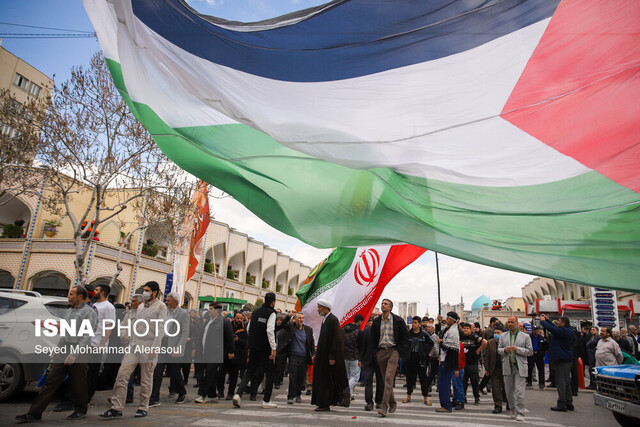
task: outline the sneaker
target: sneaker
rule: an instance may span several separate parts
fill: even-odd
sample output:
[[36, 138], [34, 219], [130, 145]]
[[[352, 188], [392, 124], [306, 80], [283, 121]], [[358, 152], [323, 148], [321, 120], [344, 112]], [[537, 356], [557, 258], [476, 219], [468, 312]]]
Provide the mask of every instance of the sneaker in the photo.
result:
[[378, 409], [382, 408], [381, 407], [381, 405], [380, 404], [376, 404], [375, 408]]
[[200, 396], [200, 395], [193, 401], [196, 403], [202, 404], [206, 403], [206, 397], [204, 396]]
[[373, 403], [367, 403], [364, 408], [366, 412], [367, 411], [372, 411], [374, 406]]
[[111, 418], [122, 417], [122, 412], [114, 409], [110, 409], [99, 415], [99, 416], [103, 418]]
[[562, 407], [557, 406], [549, 408], [553, 411], [562, 412], [566, 412], [567, 410], [567, 409]]
[[295, 399], [295, 403], [302, 403], [302, 400], [300, 396], [297, 396]]
[[26, 413], [27, 414], [18, 415], [17, 414], [16, 419], [23, 422], [27, 422], [40, 421], [41, 419], [41, 415], [38, 415]]
[[170, 392], [168, 396], [170, 398], [175, 398], [177, 397], [177, 393], [175, 392]]
[[287, 400], [287, 404], [291, 404], [291, 406], [294, 402], [294, 399], [292, 398], [288, 398]]
[[68, 418], [65, 419], [70, 420], [78, 420], [82, 419], [86, 417], [86, 412], [80, 411], [74, 411], [73, 413], [66, 417]]
[[515, 419], [518, 422], [524, 422], [525, 420], [524, 416], [520, 414], [518, 414]]
[[474, 405], [478, 405], [480, 404], [480, 400], [479, 398], [475, 398], [475, 400]]
[[267, 402], [263, 401], [261, 405], [261, 408], [269, 409], [270, 408], [277, 408], [277, 404], [273, 402]]
[[306, 391], [306, 395], [310, 395], [312, 394], [312, 390], [311, 389], [307, 389]]
[[160, 401], [158, 400], [152, 400], [154, 401], [150, 401], [148, 406], [151, 407], [156, 407], [161, 405]]
[[138, 409], [134, 415], [134, 417], [138, 418], [145, 417], [148, 415], [147, 411], [140, 409]]
[[497, 414], [502, 413], [502, 408], [497, 407], [496, 406], [492, 412], [493, 414]]
[[257, 400], [257, 396], [253, 395], [250, 396], [250, 401], [255, 401]]
[[460, 403], [453, 408], [456, 410], [463, 410], [464, 408], [464, 404], [462, 403]]
[[233, 397], [232, 402], [234, 407], [240, 407], [241, 405], [241, 397], [237, 394], [236, 393]]
[[181, 404], [185, 402], [186, 395], [184, 394], [179, 394], [175, 402], [175, 404]]
[[388, 411], [382, 409], [378, 410], [378, 414], [382, 417], [386, 417], [387, 416], [387, 412]]
[[511, 409], [509, 414], [512, 419], [515, 419], [517, 417], [517, 413], [515, 409], [512, 410]]
[[526, 387], [532, 387], [532, 383], [531, 382], [527, 382], [526, 385]]

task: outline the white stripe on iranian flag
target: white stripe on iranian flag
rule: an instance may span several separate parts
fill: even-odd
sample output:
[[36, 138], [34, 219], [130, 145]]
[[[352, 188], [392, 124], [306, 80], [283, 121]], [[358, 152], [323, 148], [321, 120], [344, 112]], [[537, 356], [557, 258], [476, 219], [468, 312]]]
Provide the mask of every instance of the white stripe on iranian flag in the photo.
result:
[[322, 299], [330, 301], [333, 305], [331, 313], [335, 315], [342, 324], [344, 319], [348, 318], [352, 309], [372, 296], [392, 245], [378, 245], [358, 248], [351, 265], [340, 282], [330, 289], [311, 300], [306, 302], [302, 310], [305, 316], [305, 325], [312, 327], [316, 343], [319, 335], [322, 322], [322, 318], [317, 311], [317, 300]]
[[[589, 168], [549, 147], [498, 116], [549, 22], [545, 20], [465, 52], [436, 60], [361, 77], [333, 82], [305, 83], [283, 82], [252, 75], [212, 63], [188, 53], [162, 38], [139, 21], [128, 6], [122, 6], [118, 16], [127, 25], [119, 24], [118, 51], [125, 83], [132, 99], [147, 105], [172, 127], [203, 126], [237, 123], [231, 116], [269, 134], [284, 145], [312, 156], [353, 168], [387, 167], [403, 174], [455, 183], [498, 187], [542, 184], [570, 178], [589, 172]], [[101, 44], [112, 43], [114, 39], [100, 36]], [[95, 23], [101, 19], [90, 12]]]

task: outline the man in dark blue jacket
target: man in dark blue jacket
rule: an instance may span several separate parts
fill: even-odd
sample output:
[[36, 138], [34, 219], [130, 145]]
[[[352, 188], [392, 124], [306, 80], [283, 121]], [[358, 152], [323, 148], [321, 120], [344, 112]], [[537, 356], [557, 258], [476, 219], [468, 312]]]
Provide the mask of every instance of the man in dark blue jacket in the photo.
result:
[[573, 331], [567, 317], [561, 317], [558, 321], [558, 325], [556, 326], [548, 320], [547, 315], [541, 314], [542, 326], [552, 334], [553, 338], [550, 342], [548, 352], [549, 360], [554, 363], [555, 371], [555, 380], [557, 387], [558, 396], [557, 405], [550, 410], [564, 412], [574, 410], [570, 378], [570, 374], [573, 357]]

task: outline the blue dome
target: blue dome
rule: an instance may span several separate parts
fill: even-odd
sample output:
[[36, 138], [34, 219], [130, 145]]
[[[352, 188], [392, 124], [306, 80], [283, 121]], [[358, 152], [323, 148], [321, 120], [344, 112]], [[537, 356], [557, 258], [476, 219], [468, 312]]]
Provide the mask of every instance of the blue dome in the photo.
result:
[[484, 309], [486, 307], [491, 308], [493, 302], [488, 296], [484, 295], [482, 295], [475, 300], [472, 305], [472, 311], [480, 311]]

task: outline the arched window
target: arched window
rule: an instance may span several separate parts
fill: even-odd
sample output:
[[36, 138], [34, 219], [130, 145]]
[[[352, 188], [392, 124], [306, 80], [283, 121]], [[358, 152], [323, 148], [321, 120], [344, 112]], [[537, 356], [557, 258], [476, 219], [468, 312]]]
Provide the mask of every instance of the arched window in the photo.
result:
[[0, 288], [7, 288], [12, 289], [15, 283], [15, 279], [12, 274], [7, 271], [3, 270], [0, 270]]
[[31, 289], [44, 295], [66, 297], [68, 294], [71, 282], [67, 276], [59, 272], [51, 270], [47, 270], [39, 273], [33, 277]]

